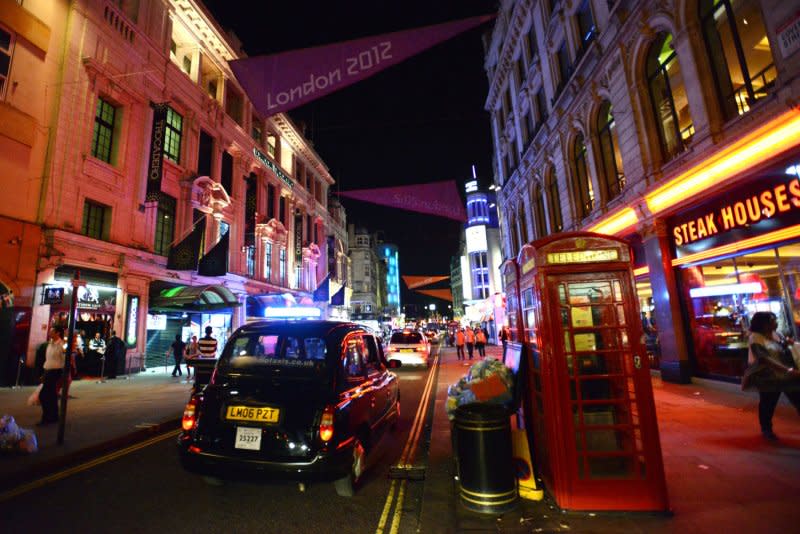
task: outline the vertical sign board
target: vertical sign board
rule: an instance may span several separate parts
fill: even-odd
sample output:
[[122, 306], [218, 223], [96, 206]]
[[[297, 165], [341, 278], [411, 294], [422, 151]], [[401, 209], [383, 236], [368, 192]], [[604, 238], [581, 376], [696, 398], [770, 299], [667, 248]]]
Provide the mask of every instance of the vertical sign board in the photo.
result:
[[302, 239], [303, 235], [302, 233], [303, 217], [300, 213], [294, 216], [294, 252], [296, 265], [300, 266], [302, 259]]
[[163, 150], [167, 116], [167, 103], [162, 103], [158, 104], [150, 103], [153, 110], [153, 122], [151, 134], [151, 145], [148, 163], [148, 171], [146, 197], [146, 201], [158, 201], [160, 196], [163, 165]]
[[127, 308], [124, 337], [126, 345], [130, 348], [136, 347], [137, 342], [137, 328], [138, 318], [139, 296], [132, 295], [128, 295], [127, 300]]
[[327, 251], [328, 273], [336, 277], [336, 261], [335, 236], [331, 235], [327, 237]]

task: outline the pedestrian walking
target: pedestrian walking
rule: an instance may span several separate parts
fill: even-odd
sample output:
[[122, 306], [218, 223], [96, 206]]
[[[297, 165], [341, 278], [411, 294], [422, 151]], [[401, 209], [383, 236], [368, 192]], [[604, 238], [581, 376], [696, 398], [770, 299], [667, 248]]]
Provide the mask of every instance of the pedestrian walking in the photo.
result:
[[477, 327], [475, 331], [475, 346], [478, 352], [479, 358], [485, 358], [485, 345], [487, 341], [486, 335], [484, 331], [481, 327]]
[[465, 344], [465, 338], [464, 329], [462, 328], [456, 332], [455, 339], [455, 343], [457, 351], [457, 360], [464, 360], [465, 358], [464, 348]]
[[173, 356], [175, 360], [175, 366], [172, 372], [172, 377], [178, 376], [182, 376], [181, 364], [186, 348], [186, 343], [182, 341], [180, 334], [175, 334], [175, 341], [171, 345]]
[[58, 422], [57, 383], [62, 375], [65, 362], [63, 331], [59, 328], [52, 328], [50, 334], [50, 341], [47, 346], [45, 360], [43, 367], [44, 371], [43, 384], [39, 395], [39, 399], [42, 410], [42, 417], [38, 425], [46, 425]]
[[205, 334], [198, 342], [199, 353], [201, 358], [215, 358], [217, 351], [217, 340], [212, 335], [213, 329], [210, 325], [205, 328]]
[[199, 345], [198, 340], [196, 335], [192, 335], [190, 341], [186, 347], [186, 357], [187, 379], [191, 377], [191, 369], [190, 362], [199, 356]]
[[465, 330], [465, 341], [469, 360], [473, 360], [473, 355], [475, 340], [475, 336], [474, 332], [470, 326], [467, 326]]
[[505, 361], [506, 354], [508, 341], [510, 336], [509, 335], [508, 326], [503, 326], [500, 331], [499, 336], [502, 346], [502, 353], [503, 361]]
[[117, 336], [116, 331], [112, 330], [111, 335], [106, 348], [106, 363], [107, 375], [109, 379], [117, 379], [117, 371], [120, 361], [124, 362], [125, 354], [127, 349], [123, 340]]
[[790, 352], [787, 358], [783, 356], [788, 351], [777, 331], [778, 324], [776, 314], [769, 312], [756, 312], [750, 320], [750, 329], [748, 361], [749, 366], [743, 378], [743, 387], [748, 388], [748, 380], [752, 382], [759, 393], [758, 416], [762, 434], [770, 442], [778, 439], [772, 428], [772, 419], [781, 394], [785, 394], [800, 415], [800, 372], [787, 362], [792, 359]]

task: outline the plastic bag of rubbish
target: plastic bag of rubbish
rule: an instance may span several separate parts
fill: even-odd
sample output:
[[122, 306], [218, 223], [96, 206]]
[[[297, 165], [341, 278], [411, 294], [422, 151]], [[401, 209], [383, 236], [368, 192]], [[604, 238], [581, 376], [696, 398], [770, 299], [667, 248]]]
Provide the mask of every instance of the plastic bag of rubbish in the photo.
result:
[[21, 432], [13, 416], [9, 415], [3, 415], [0, 419], [0, 450], [5, 452], [15, 450], [19, 441], [22, 437]]
[[25, 453], [30, 454], [34, 453], [38, 451], [38, 441], [36, 435], [32, 430], [26, 429], [21, 429], [22, 438], [18, 441], [17, 446], [19, 451]]

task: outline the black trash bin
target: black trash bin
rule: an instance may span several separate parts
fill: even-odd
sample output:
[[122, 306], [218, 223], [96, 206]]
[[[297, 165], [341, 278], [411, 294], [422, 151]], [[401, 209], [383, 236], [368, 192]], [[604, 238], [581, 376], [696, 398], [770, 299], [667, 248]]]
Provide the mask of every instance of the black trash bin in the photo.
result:
[[517, 504], [518, 496], [517, 483], [512, 461], [512, 444], [510, 424], [510, 415], [508, 409], [501, 405], [481, 403], [472, 403], [460, 406], [455, 410], [453, 427], [460, 491], [461, 502], [466, 508], [480, 513], [501, 514], [513, 509]]

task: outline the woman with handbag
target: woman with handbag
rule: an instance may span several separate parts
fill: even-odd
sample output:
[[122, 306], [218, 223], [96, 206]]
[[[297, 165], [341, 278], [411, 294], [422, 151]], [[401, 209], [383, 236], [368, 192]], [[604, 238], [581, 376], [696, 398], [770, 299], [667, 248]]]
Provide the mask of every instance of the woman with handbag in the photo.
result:
[[751, 319], [749, 340], [748, 367], [744, 373], [742, 385], [743, 389], [754, 387], [759, 391], [759, 421], [762, 434], [767, 440], [774, 441], [778, 439], [772, 428], [772, 419], [781, 394], [785, 394], [800, 415], [800, 371], [782, 362], [783, 354], [789, 349], [783, 345], [777, 331], [778, 324], [776, 314], [769, 312], [756, 312]]

